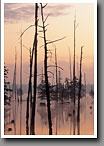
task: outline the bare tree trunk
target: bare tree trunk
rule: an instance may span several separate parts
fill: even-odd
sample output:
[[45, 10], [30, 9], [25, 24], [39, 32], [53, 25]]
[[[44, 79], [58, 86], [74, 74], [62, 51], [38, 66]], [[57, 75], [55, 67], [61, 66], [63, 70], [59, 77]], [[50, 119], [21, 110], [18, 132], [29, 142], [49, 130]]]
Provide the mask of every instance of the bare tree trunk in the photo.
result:
[[58, 86], [57, 81], [58, 83], [57, 79], [58, 81], [57, 76], [57, 59], [56, 48], [55, 49], [55, 62], [56, 74], [56, 97], [57, 99], [56, 100], [58, 101]]
[[49, 129], [49, 134], [52, 135], [52, 126], [51, 115], [50, 102], [50, 98], [49, 87], [48, 78], [47, 65], [47, 46], [46, 37], [46, 33], [44, 32], [46, 32], [45, 28], [45, 24], [43, 23], [45, 23], [43, 13], [43, 7], [41, 3], [41, 12], [43, 27], [44, 41], [45, 58], [44, 62], [45, 76], [46, 89], [47, 101], [48, 115]]
[[[28, 92], [27, 103], [27, 107], [26, 120], [27, 118], [26, 125], [27, 133], [29, 133], [28, 126], [29, 114], [29, 96], [30, 98], [30, 104], [31, 108], [30, 106], [31, 111], [30, 112], [31, 112], [31, 116], [30, 121], [31, 119], [30, 124], [30, 134], [34, 134], [34, 115], [35, 117], [34, 112], [35, 109], [32, 102], [32, 70], [33, 60], [34, 50], [37, 49], [37, 27], [38, 19], [37, 21], [38, 9], [38, 5], [36, 2], [35, 7], [35, 34], [34, 39], [32, 52], [30, 64], [30, 72], [29, 83]], [[36, 97], [35, 95], [34, 99]], [[35, 104], [35, 99], [34, 102]], [[37, 70], [36, 71], [37, 73]]]
[[74, 106], [73, 111], [75, 114], [75, 96], [76, 92], [75, 87], [75, 33], [76, 27], [75, 29], [76, 25], [76, 19], [75, 17], [74, 24], [74, 62], [73, 71], [73, 75], [74, 87], [74, 91], [73, 89], [74, 92], [73, 97], [74, 95], [73, 99], [74, 97]]
[[84, 72], [84, 82], [85, 86], [84, 84], [85, 88], [85, 112], [84, 123], [86, 120], [86, 74]]
[[75, 29], [76, 25], [76, 19], [75, 17], [74, 24], [74, 58], [73, 71], [73, 135], [75, 135], [75, 100], [76, 102], [75, 96], [76, 92], [75, 87], [76, 86], [75, 83], [75, 33], [76, 27]]
[[85, 99], [86, 97], [86, 74], [84, 72], [84, 78], [85, 90]]
[[59, 95], [59, 99], [63, 100], [61, 98], [61, 93], [60, 95], [61, 91], [60, 89], [61, 79], [61, 72], [59, 68], [59, 77], [58, 82], [59, 86], [58, 84]]
[[76, 74], [75, 76], [76, 72], [76, 68], [75, 70], [76, 66], [75, 63], [76, 65], [75, 61], [76, 62], [75, 60], [76, 56], [75, 58], [76, 52], [76, 29], [78, 25], [78, 23], [76, 26], [76, 16], [75, 14], [74, 25], [74, 58], [73, 71], [73, 80], [74, 84], [73, 88], [74, 86], [73, 91], [73, 96], [74, 100], [73, 105], [73, 122], [74, 120], [73, 125], [73, 133], [75, 136], [75, 107], [76, 103], [75, 105], [76, 101], [76, 80], [75, 82]]
[[35, 128], [34, 130], [35, 125], [34, 120], [35, 122], [35, 116], [36, 102], [36, 95], [37, 81], [37, 36], [38, 34], [37, 33], [38, 19], [37, 20], [38, 16], [38, 5], [36, 2], [35, 7], [35, 47], [34, 45], [35, 49], [34, 48], [35, 52], [33, 53], [35, 53], [34, 66], [34, 97], [32, 107], [32, 111], [31, 120], [32, 118], [31, 122], [31, 126], [32, 126], [31, 128], [32, 132], [31, 130], [32, 134], [35, 134]]
[[72, 81], [72, 77], [71, 64], [71, 56], [70, 47], [69, 50], [69, 58], [70, 70], [70, 81]]
[[80, 65], [80, 73], [79, 84], [79, 88], [78, 101], [78, 112], [77, 116], [78, 128], [78, 134], [80, 134], [80, 127], [79, 129], [80, 123], [80, 105], [81, 91], [81, 79], [82, 75], [81, 74], [82, 60], [82, 51], [83, 45], [81, 48], [81, 52]]
[[17, 59], [16, 48], [15, 50], [15, 66], [14, 70], [13, 83], [13, 92], [15, 93], [14, 102], [14, 111], [13, 115], [14, 121], [14, 132], [16, 136], [16, 92], [17, 94], [16, 89], [16, 63]]
[[[20, 73], [20, 90], [21, 94], [20, 95], [20, 100], [22, 103], [22, 36], [21, 39], [21, 60]], [[21, 33], [22, 35], [22, 32]]]
[[[21, 38], [21, 58], [19, 59], [21, 59], [20, 72], [20, 136], [21, 134], [21, 130], [22, 116], [22, 36]], [[22, 32], [21, 33], [22, 35]]]
[[29, 123], [28, 125], [29, 117], [29, 97], [31, 97], [30, 100], [30, 109], [32, 104], [32, 100], [31, 93], [32, 95], [31, 91], [32, 92], [31, 88], [32, 90], [31, 84], [32, 70], [32, 66], [31, 53], [31, 47], [30, 49], [30, 71], [29, 84], [28, 91], [27, 102], [27, 106], [26, 119], [26, 133], [28, 136], [29, 132]]
[[55, 48], [55, 62], [56, 74], [56, 136], [57, 134], [57, 125], [58, 121], [57, 123], [58, 119], [58, 104], [57, 106], [58, 102], [58, 86], [57, 81], [58, 83], [57, 78], [57, 60], [56, 47]]

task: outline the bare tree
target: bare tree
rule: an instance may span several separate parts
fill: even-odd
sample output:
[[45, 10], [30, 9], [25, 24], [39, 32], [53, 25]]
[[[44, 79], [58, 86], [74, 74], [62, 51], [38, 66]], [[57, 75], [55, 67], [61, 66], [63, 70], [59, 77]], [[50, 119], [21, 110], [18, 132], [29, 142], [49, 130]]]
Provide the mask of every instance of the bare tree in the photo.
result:
[[78, 111], [77, 115], [78, 129], [78, 134], [80, 134], [80, 124], [79, 126], [80, 122], [79, 124], [80, 120], [80, 105], [81, 91], [81, 86], [82, 88], [81, 82], [82, 78], [81, 80], [82, 76], [81, 70], [82, 66], [82, 52], [83, 46], [81, 46], [81, 52], [80, 65], [80, 73], [79, 84], [79, 88], [78, 101]]
[[76, 77], [75, 72], [75, 63], [76, 61], [75, 60], [76, 56], [75, 58], [76, 52], [76, 29], [78, 25], [78, 23], [76, 26], [76, 16], [75, 14], [74, 25], [74, 60], [73, 71], [73, 75], [74, 87], [74, 91], [73, 89], [74, 93], [74, 98], [73, 96], [74, 100], [74, 106], [73, 111], [75, 114], [75, 96], [76, 94], [75, 85], [76, 87], [75, 82], [75, 75]]
[[31, 134], [35, 134], [35, 128], [34, 130], [35, 125], [34, 120], [35, 122], [35, 116], [36, 102], [36, 95], [37, 81], [37, 37], [38, 33], [37, 33], [38, 19], [38, 5], [36, 2], [35, 7], [35, 38], [34, 39], [35, 43], [33, 47], [34, 47], [34, 57], [35, 55], [34, 62], [34, 96], [32, 106], [31, 122]]
[[[21, 134], [21, 130], [22, 116], [22, 36], [21, 39], [21, 43], [20, 41], [21, 47], [21, 52], [20, 61], [21, 59], [20, 66], [20, 136]], [[22, 35], [22, 32], [21, 33]]]
[[86, 96], [86, 74], [84, 72], [84, 78], [85, 90], [85, 98]]
[[76, 75], [75, 71], [76, 73], [75, 66], [75, 60], [76, 56], [75, 58], [76, 52], [76, 29], [78, 25], [76, 25], [76, 16], [75, 14], [74, 25], [74, 58], [73, 71], [73, 80], [74, 84], [73, 87], [74, 85], [73, 90], [74, 88], [73, 93], [74, 91], [73, 96], [74, 96], [73, 99], [74, 103], [73, 101], [73, 133], [75, 136], [75, 109], [76, 95], [76, 84], [75, 80], [76, 76], [75, 73]]
[[49, 25], [45, 25], [45, 23], [49, 15], [47, 15], [47, 16], [44, 20], [44, 15], [43, 10], [47, 5], [47, 4], [43, 6], [41, 2], [41, 10], [42, 22], [42, 26], [38, 26], [42, 28], [42, 31], [39, 32], [42, 32], [43, 30], [43, 37], [42, 37], [44, 40], [44, 45], [43, 45], [40, 47], [44, 46], [45, 56], [44, 62], [45, 78], [46, 88], [47, 102], [48, 115], [49, 129], [49, 133], [51, 136], [52, 132], [52, 125], [51, 116], [50, 101], [50, 96], [49, 87], [48, 76], [48, 72], [50, 72], [50, 73], [52, 72], [48, 71], [48, 67], [56, 67], [54, 65], [50, 65], [50, 66], [47, 65], [48, 53], [49, 51], [51, 54], [50, 50], [47, 49], [47, 45], [53, 43], [64, 39], [66, 37], [61, 38], [56, 40], [50, 41], [46, 39], [46, 33], [47, 29], [45, 28]]
[[42, 20], [43, 28], [44, 40], [44, 44], [45, 56], [44, 63], [45, 77], [46, 89], [47, 101], [48, 115], [49, 129], [49, 134], [52, 135], [52, 124], [51, 115], [50, 102], [50, 97], [49, 88], [48, 77], [47, 64], [47, 48], [46, 35], [45, 22], [43, 14], [43, 12], [44, 7], [41, 2], [41, 12]]
[[30, 51], [30, 74], [29, 83], [28, 92], [27, 101], [27, 105], [26, 118], [26, 133], [28, 136], [29, 132], [29, 126], [28, 122], [29, 118], [29, 97], [30, 99], [30, 110], [32, 106], [32, 88], [31, 81], [32, 71], [31, 64], [32, 66], [31, 61], [31, 47], [29, 51]]
[[[15, 65], [14, 69], [13, 82], [12, 88], [13, 92], [12, 93], [12, 97], [14, 97], [14, 110], [13, 114], [14, 122], [14, 131], [16, 136], [16, 102], [17, 98], [16, 100], [17, 96], [16, 97], [17, 93], [16, 90], [17, 92], [16, 83], [16, 70], [17, 66], [16, 68], [17, 61], [17, 57], [16, 48], [15, 49]], [[14, 95], [15, 93], [15, 97]]]
[[69, 50], [69, 59], [70, 71], [70, 81], [72, 81], [72, 76], [71, 63], [71, 56], [70, 47]]

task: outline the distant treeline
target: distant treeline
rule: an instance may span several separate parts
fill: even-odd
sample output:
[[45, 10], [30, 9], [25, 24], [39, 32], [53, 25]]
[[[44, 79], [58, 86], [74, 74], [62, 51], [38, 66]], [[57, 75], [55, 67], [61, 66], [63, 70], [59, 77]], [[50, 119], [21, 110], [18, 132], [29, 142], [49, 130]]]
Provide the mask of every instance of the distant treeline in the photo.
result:
[[[93, 90], [94, 88], [94, 84], [87, 84], [86, 87], [86, 95], [87, 93], [88, 95], [91, 90], [91, 85]], [[23, 94], [27, 94], [28, 89], [28, 85], [24, 84], [22, 85], [23, 89]], [[17, 89], [19, 89], [19, 85], [17, 83]], [[12, 87], [12, 85], [9, 86]], [[39, 87], [39, 84], [38, 85]]]

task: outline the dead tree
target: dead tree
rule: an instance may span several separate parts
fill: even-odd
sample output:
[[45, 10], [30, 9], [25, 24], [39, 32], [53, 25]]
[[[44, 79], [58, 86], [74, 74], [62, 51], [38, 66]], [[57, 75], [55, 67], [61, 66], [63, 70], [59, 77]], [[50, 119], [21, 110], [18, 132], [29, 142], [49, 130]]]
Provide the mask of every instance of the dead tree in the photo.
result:
[[77, 75], [79, 78], [79, 72], [78, 61], [78, 56], [77, 58]]
[[85, 98], [86, 96], [86, 74], [84, 72], [84, 78], [85, 90]]
[[42, 37], [44, 40], [44, 45], [43, 45], [40, 47], [44, 46], [45, 55], [44, 64], [45, 79], [46, 87], [47, 102], [48, 115], [49, 129], [49, 134], [52, 135], [52, 123], [51, 116], [50, 101], [50, 94], [49, 90], [48, 75], [48, 69], [46, 68], [51, 67], [52, 67], [52, 65], [50, 66], [47, 65], [48, 54], [47, 56], [49, 50], [47, 49], [47, 45], [53, 43], [64, 39], [66, 37], [63, 37], [63, 38], [51, 41], [47, 40], [46, 37], [46, 33], [47, 29], [45, 28], [49, 25], [45, 25], [45, 23], [49, 15], [47, 15], [47, 16], [44, 20], [44, 15], [43, 10], [47, 5], [47, 4], [43, 6], [41, 2], [40, 6], [41, 4], [41, 12], [42, 22], [42, 26], [38, 26], [43, 29], [42, 30], [42, 31], [39, 32], [42, 32], [43, 31], [43, 37]]
[[73, 135], [75, 135], [75, 109], [76, 95], [76, 83], [75, 79], [76, 81], [75, 77], [76, 79], [75, 70], [76, 72], [75, 68], [76, 64], [75, 66], [75, 62], [76, 48], [76, 38], [75, 40], [76, 36], [76, 29], [78, 25], [76, 25], [76, 16], [75, 14], [74, 25], [74, 57], [73, 70]]
[[14, 110], [13, 114], [14, 122], [14, 131], [16, 136], [16, 100], [17, 96], [15, 95], [17, 95], [16, 88], [16, 67], [17, 57], [16, 48], [15, 50], [15, 65], [14, 70], [13, 81], [13, 85], [12, 90], [13, 88], [12, 98], [14, 93], [15, 94], [14, 99]]
[[52, 125], [51, 114], [50, 103], [50, 99], [49, 86], [48, 80], [47, 67], [47, 48], [46, 35], [45, 22], [43, 14], [43, 9], [44, 7], [41, 2], [41, 12], [43, 27], [44, 40], [44, 44], [45, 56], [44, 63], [45, 77], [46, 89], [47, 101], [48, 115], [49, 129], [49, 134], [52, 135]]
[[32, 106], [31, 121], [31, 134], [35, 134], [35, 128], [34, 130], [35, 125], [34, 121], [35, 123], [35, 116], [36, 102], [36, 95], [37, 81], [37, 37], [38, 33], [37, 33], [38, 19], [38, 5], [36, 2], [35, 7], [35, 38], [34, 39], [35, 43], [33, 47], [34, 47], [34, 57], [35, 55], [34, 62], [34, 96]]
[[[28, 122], [29, 118], [29, 98], [30, 100], [30, 110], [32, 106], [32, 89], [31, 80], [29, 78], [29, 85], [28, 92], [27, 101], [27, 105], [26, 118], [26, 133], [28, 136], [29, 132], [29, 126]], [[30, 76], [32, 76], [31, 65], [31, 47], [29, 51], [30, 51]]]
[[84, 120], [86, 120], [86, 74], [84, 72], [84, 80], [85, 92], [85, 115]]
[[[32, 115], [34, 115], [34, 110], [31, 109], [35, 108], [31, 105], [33, 105], [32, 102], [32, 72], [33, 58], [34, 53], [38, 51], [34, 51], [36, 48], [37, 50], [37, 33], [36, 29], [37, 31], [38, 19], [37, 20], [38, 12], [38, 5], [36, 2], [35, 7], [36, 5], [35, 12], [35, 25], [31, 25], [22, 32], [19, 38], [19, 39], [22, 38], [23, 34], [30, 28], [34, 26], [35, 26], [35, 32], [33, 45], [32, 52], [32, 54], [30, 50], [30, 73], [29, 78], [28, 89], [27, 104], [26, 119], [26, 133], [29, 134], [29, 127], [28, 122], [29, 124], [28, 120], [29, 122], [29, 98], [30, 100], [30, 106], [31, 112], [30, 110], [31, 114], [31, 116], [30, 120], [31, 118], [30, 125], [30, 134], [34, 133], [32, 127], [34, 127], [34, 118], [33, 120], [34, 116], [32, 118]], [[35, 95], [34, 99], [36, 97]]]
[[58, 85], [57, 72], [57, 57], [56, 50], [56, 46], [55, 48], [55, 62], [56, 74], [56, 97], [57, 99], [56, 100], [58, 101]]
[[[82, 80], [82, 73], [81, 73], [81, 69], [82, 69], [82, 49], [83, 49], [83, 46], [81, 46], [81, 57], [80, 57], [80, 77], [79, 77], [79, 93], [78, 93], [78, 113], [77, 113], [77, 121], [79, 125], [79, 122], [80, 122], [80, 98], [81, 98], [81, 87], [83, 86], [81, 85], [81, 80]], [[80, 134], [80, 132], [79, 132], [79, 128], [78, 128], [78, 134]], [[79, 127], [79, 126], [78, 126]]]
[[[57, 72], [57, 60], [56, 47], [55, 48], [55, 62], [56, 74], [56, 100], [58, 103], [58, 85]], [[58, 107], [56, 102], [56, 136], [57, 134], [57, 129], [58, 117]]]
[[[22, 117], [22, 35], [21, 37], [21, 43], [20, 41], [21, 47], [21, 52], [20, 61], [21, 59], [20, 64], [20, 134], [21, 136], [21, 131]], [[20, 33], [22, 34], [22, 32]]]
[[[32, 116], [31, 112], [32, 114], [32, 82], [30, 82], [31, 86], [30, 84], [30, 116]], [[31, 68], [31, 56], [32, 56], [31, 53], [31, 47], [30, 50], [30, 68]], [[32, 74], [31, 69], [30, 70], [31, 78], [32, 76]], [[31, 120], [31, 117], [30, 118]]]
[[[29, 113], [29, 98], [30, 100], [30, 106], [31, 108], [30, 109], [32, 110], [32, 72], [33, 58], [35, 47], [37, 42], [35, 41], [35, 37], [34, 35], [34, 39], [33, 46], [31, 55], [30, 66], [30, 73], [28, 87], [28, 92], [27, 101], [27, 105], [26, 120], [26, 132], [28, 135], [29, 131], [28, 127]], [[36, 22], [35, 21], [35, 25], [31, 25], [24, 30], [21, 34], [19, 38], [20, 39], [21, 37], [21, 45], [22, 43], [22, 37], [26, 31], [30, 28], [34, 26], [36, 26]], [[31, 127], [32, 123], [33, 122], [30, 122], [30, 134], [31, 132], [32, 127], [31, 129], [32, 125]], [[31, 110], [31, 114], [32, 116], [32, 112]], [[22, 44], [21, 47], [22, 49]], [[21, 129], [21, 125], [20, 128]], [[20, 131], [21, 134], [21, 130]], [[38, 20], [37, 21], [38, 23]], [[21, 68], [20, 69], [21, 71]], [[31, 119], [32, 121], [32, 118]]]
[[76, 98], [75, 100], [76, 91], [75, 86], [76, 88], [75, 77], [75, 62], [76, 48], [76, 39], [75, 41], [76, 35], [76, 29], [78, 25], [76, 25], [76, 16], [75, 14], [74, 25], [74, 59], [73, 72], [73, 78], [74, 84], [74, 88], [73, 92], [75, 92], [73, 94], [74, 98], [73, 96], [74, 100], [74, 104], [73, 107], [74, 105], [73, 109], [73, 113], [75, 113], [75, 104]]
[[58, 101], [58, 69], [63, 70], [63, 68], [59, 66], [58, 67], [57, 58], [56, 45], [55, 47], [55, 65], [51, 65], [47, 66], [48, 68], [53, 67], [55, 67], [56, 77], [56, 101]]
[[[22, 36], [21, 39], [21, 44], [20, 42], [21, 46], [21, 54], [20, 59], [21, 61], [20, 64], [21, 62], [20, 67], [20, 102], [22, 102]], [[22, 35], [22, 32], [21, 33]]]
[[70, 70], [70, 81], [72, 81], [72, 76], [71, 63], [71, 56], [70, 47], [69, 50], [69, 58]]
[[15, 135], [16, 133], [16, 102], [17, 98], [16, 100], [17, 96], [16, 95], [17, 95], [17, 91], [16, 82], [16, 77], [17, 79], [16, 74], [16, 72], [17, 68], [16, 70], [17, 66], [16, 68], [17, 57], [16, 48], [15, 50]]
[[[27, 103], [26, 119], [26, 133], [28, 136], [29, 132], [29, 98], [30, 100], [30, 108], [31, 112], [30, 110], [31, 116], [32, 118], [32, 71], [33, 59], [34, 51], [35, 47], [34, 47], [36, 42], [35, 41], [35, 36], [34, 38], [33, 46], [32, 50], [32, 54], [31, 51], [31, 47], [29, 51], [30, 51], [30, 73], [29, 77], [28, 90]], [[26, 30], [27, 30], [32, 26], [36, 26], [34, 25], [32, 25], [29, 27], [23, 32], [20, 37], [23, 37], [21, 36], [25, 33], [24, 32], [26, 32]], [[31, 132], [31, 121], [30, 123], [30, 134]], [[23, 46], [26, 48], [28, 47]], [[32, 119], [31, 117], [30, 119]]]
[[[27, 101], [27, 105], [26, 118], [26, 133], [28, 136], [29, 132], [29, 98], [30, 100], [30, 112], [31, 114], [32, 104], [32, 84], [31, 80], [32, 76], [32, 61], [33, 55], [31, 55], [31, 48], [29, 49], [24, 45], [23, 45], [30, 53], [30, 72], [29, 76], [30, 74], [29, 79], [29, 83], [28, 92]], [[24, 34], [23, 32], [22, 35]], [[27, 30], [27, 29], [26, 28], [26, 30]]]

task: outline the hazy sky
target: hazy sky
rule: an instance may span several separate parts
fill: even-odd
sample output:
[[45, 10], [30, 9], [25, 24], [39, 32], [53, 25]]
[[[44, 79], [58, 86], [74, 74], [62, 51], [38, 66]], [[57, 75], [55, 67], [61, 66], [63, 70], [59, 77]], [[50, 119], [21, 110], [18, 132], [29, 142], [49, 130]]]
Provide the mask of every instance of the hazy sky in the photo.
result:
[[[86, 73], [87, 83], [93, 83], [94, 77], [94, 5], [92, 4], [77, 4], [69, 3], [63, 4], [57, 3], [59, 4], [52, 4], [50, 2], [44, 10], [45, 17], [49, 14], [50, 14], [47, 20], [47, 24], [50, 24], [47, 28], [47, 39], [50, 40], [54, 40], [65, 36], [67, 37], [63, 40], [54, 44], [49, 45], [48, 48], [53, 50], [53, 54], [54, 52], [54, 45], [56, 46], [57, 50], [57, 54], [59, 65], [65, 70], [62, 72], [62, 76], [63, 80], [64, 78], [69, 76], [69, 54], [68, 49], [70, 46], [72, 60], [73, 62], [73, 50], [74, 42], [73, 44], [74, 38], [73, 32], [74, 28], [74, 16], [76, 12], [76, 21], [78, 24], [78, 26], [76, 30], [76, 74], [77, 74], [79, 67], [80, 56], [81, 46], [83, 46], [84, 44], [82, 65], [83, 67], [82, 71]], [[4, 60], [10, 71], [9, 76], [9, 80], [12, 80], [14, 61], [15, 52], [15, 48], [16, 46], [18, 56], [17, 57], [18, 82], [19, 84], [19, 73], [20, 51], [20, 40], [18, 40], [22, 29], [23, 32], [29, 25], [35, 24], [34, 23], [34, 4], [15, 4], [17, 3], [7, 4], [7, 2], [4, 6], [4, 21], [5, 19], [4, 26]], [[30, 72], [29, 71], [29, 52], [23, 46], [23, 82], [27, 84], [28, 80], [26, 73]], [[23, 43], [26, 47], [30, 48], [31, 47], [32, 49], [34, 34], [34, 28], [32, 27], [24, 34], [23, 39]], [[42, 64], [44, 57], [44, 49], [39, 47], [44, 44], [43, 43], [43, 39], [39, 37], [44, 35], [40, 33], [39, 32], [38, 39], [38, 61], [39, 65], [38, 69], [38, 73], [40, 73]], [[50, 64], [54, 64], [54, 53], [53, 56], [52, 60], [48, 59]], [[39, 8], [39, 23], [41, 26], [41, 21], [40, 10]], [[78, 64], [77, 66], [77, 62], [78, 60]], [[41, 30], [40, 27], [39, 30]]]

